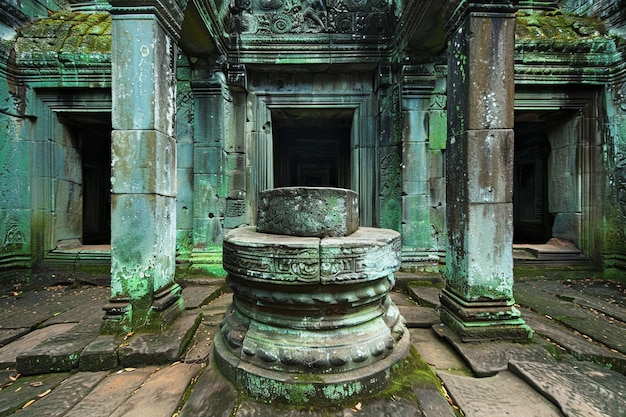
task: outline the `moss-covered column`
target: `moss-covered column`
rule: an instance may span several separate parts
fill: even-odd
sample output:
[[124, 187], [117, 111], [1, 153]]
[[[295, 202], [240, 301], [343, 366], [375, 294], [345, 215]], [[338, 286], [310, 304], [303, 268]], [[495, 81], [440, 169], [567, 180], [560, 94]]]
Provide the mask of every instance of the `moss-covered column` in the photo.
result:
[[112, 139], [111, 276], [111, 299], [103, 325], [103, 333], [161, 329], [184, 308], [179, 286], [174, 282], [175, 261], [176, 173], [175, 107], [176, 89], [176, 33], [183, 14], [168, 2], [167, 8], [157, 2], [113, 1], [112, 48]]
[[513, 295], [512, 216], [514, 67], [513, 63], [515, 18], [511, 2], [502, 1], [485, 4], [478, 2], [462, 2], [449, 19], [450, 54], [448, 64], [449, 77], [448, 83], [447, 198], [447, 225], [446, 286], [441, 295], [442, 308], [441, 315], [442, 321], [459, 335], [463, 341], [494, 339], [528, 339], [530, 332], [514, 305]]

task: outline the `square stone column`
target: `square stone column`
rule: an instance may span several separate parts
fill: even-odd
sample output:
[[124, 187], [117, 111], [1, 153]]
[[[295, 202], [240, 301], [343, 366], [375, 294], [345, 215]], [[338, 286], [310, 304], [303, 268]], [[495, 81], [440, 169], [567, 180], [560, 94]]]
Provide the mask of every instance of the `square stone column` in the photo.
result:
[[514, 305], [513, 293], [512, 208], [514, 133], [514, 71], [515, 11], [510, 2], [503, 1], [489, 4], [461, 2], [449, 19], [448, 106], [447, 177], [447, 223], [446, 286], [441, 295], [441, 320], [465, 341], [496, 339], [519, 340], [529, 338], [530, 332]]
[[112, 37], [112, 145], [111, 268], [111, 298], [102, 327], [103, 333], [125, 333], [131, 331], [152, 331], [162, 329], [184, 309], [180, 288], [174, 281], [175, 266], [176, 230], [176, 141], [174, 135], [176, 85], [175, 66], [177, 56], [171, 21], [159, 14], [159, 8], [154, 5], [129, 1], [116, 3], [113, 10]]

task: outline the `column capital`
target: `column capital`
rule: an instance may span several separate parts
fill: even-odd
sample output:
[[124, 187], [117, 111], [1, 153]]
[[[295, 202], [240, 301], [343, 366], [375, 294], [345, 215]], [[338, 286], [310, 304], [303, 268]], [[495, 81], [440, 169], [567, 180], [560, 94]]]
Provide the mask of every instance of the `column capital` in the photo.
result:
[[460, 26], [467, 16], [473, 13], [479, 13], [487, 15], [513, 15], [517, 10], [516, 2], [509, 0], [476, 1], [460, 0], [448, 0], [444, 7], [445, 30], [448, 38], [450, 38], [452, 33]]
[[135, 15], [147, 15], [145, 14], [155, 15], [174, 39], [179, 39], [185, 10], [188, 0], [109, 0], [111, 7], [110, 13], [114, 16]]

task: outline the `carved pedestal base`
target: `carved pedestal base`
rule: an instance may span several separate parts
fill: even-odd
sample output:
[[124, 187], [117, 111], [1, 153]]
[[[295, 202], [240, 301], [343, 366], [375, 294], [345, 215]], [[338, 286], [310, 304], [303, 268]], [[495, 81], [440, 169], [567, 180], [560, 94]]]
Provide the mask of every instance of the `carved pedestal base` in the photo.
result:
[[242, 390], [264, 401], [278, 401], [301, 405], [338, 403], [354, 396], [364, 396], [378, 392], [388, 385], [392, 365], [407, 356], [410, 342], [403, 320], [388, 293], [394, 284], [393, 272], [400, 266], [400, 234], [391, 230], [358, 227], [357, 199], [350, 190], [299, 188], [266, 191], [259, 215], [259, 227], [237, 228], [224, 237], [224, 265], [234, 296], [215, 341], [216, 359], [224, 374]]
[[509, 300], [477, 301], [468, 301], [464, 300], [446, 288], [442, 292], [440, 296], [441, 305], [440, 314], [443, 323], [452, 329], [460, 338], [464, 342], [495, 340], [528, 341], [532, 335], [532, 331], [520, 316], [520, 312], [513, 306], [513, 302]]

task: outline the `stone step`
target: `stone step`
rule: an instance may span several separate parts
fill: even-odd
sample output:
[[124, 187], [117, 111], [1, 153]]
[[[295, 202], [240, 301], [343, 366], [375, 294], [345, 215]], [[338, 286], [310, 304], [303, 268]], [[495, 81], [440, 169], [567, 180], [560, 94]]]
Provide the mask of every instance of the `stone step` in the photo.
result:
[[186, 349], [194, 334], [201, 320], [201, 316], [196, 313], [183, 313], [162, 332], [152, 333], [135, 334], [122, 343], [119, 348], [119, 357], [120, 365], [124, 367], [138, 367], [148, 365], [154, 365], [170, 363], [179, 360]]
[[76, 322], [69, 324], [61, 324], [53, 325], [32, 331], [13, 341], [0, 349], [0, 368], [15, 368], [17, 356], [21, 353], [30, 350], [45, 340], [59, 335], [69, 331], [76, 326]]
[[48, 338], [30, 349], [19, 353], [16, 358], [16, 370], [23, 375], [46, 374], [44, 373], [69, 371], [78, 367], [78, 363], [80, 355], [84, 348], [97, 338], [99, 333], [99, 328], [84, 329], [78, 326]]
[[[626, 387], [622, 376], [614, 372], [586, 363], [574, 366], [570, 364], [560, 363], [550, 366], [540, 362], [517, 360], [512, 360], [509, 365], [511, 371], [523, 379], [531, 386], [560, 408], [567, 417], [593, 417], [622, 416], [626, 409], [626, 398], [624, 394]], [[580, 365], [580, 370], [576, 368]]]

